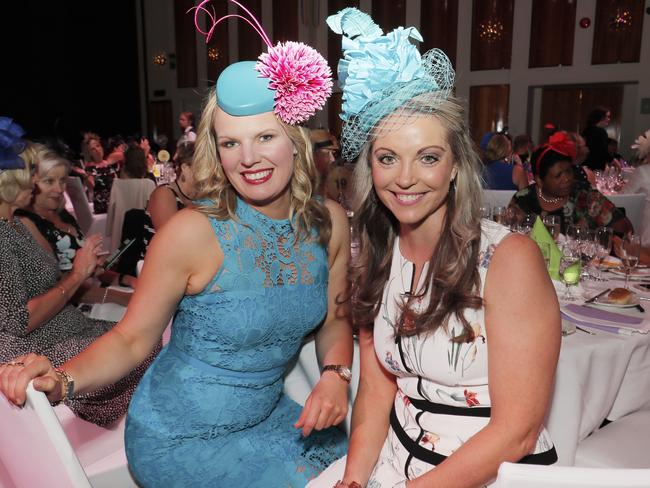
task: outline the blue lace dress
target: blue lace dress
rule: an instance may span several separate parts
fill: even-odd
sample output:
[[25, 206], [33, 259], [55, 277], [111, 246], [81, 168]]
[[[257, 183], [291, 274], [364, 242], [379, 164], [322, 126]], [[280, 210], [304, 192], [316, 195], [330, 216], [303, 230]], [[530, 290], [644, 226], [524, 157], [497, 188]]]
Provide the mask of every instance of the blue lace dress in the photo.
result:
[[126, 452], [133, 475], [145, 487], [197, 486], [224, 487], [302, 487], [330, 463], [346, 452], [347, 442], [343, 433], [335, 428], [313, 433], [305, 439], [293, 425], [303, 408], [283, 394], [282, 376], [287, 364], [297, 352], [304, 336], [316, 328], [326, 314], [328, 273], [327, 253], [315, 240], [296, 242], [289, 220], [270, 219], [238, 200], [237, 211], [239, 222], [210, 219], [225, 256], [222, 266], [202, 293], [182, 298], [173, 324], [171, 339], [142, 379], [131, 402], [126, 429]]

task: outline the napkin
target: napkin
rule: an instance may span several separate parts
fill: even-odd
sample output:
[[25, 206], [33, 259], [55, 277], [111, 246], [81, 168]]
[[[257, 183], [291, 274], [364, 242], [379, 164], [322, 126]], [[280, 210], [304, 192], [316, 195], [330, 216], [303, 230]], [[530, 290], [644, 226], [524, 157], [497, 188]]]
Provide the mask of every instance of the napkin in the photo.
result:
[[561, 314], [563, 318], [581, 326], [585, 326], [625, 334], [631, 334], [634, 332], [645, 334], [650, 331], [650, 323], [642, 317], [627, 315], [591, 307], [583, 306], [575, 304], [569, 304], [561, 307]]
[[549, 232], [543, 223], [539, 216], [537, 216], [532, 229], [530, 236], [541, 247], [541, 243], [548, 243], [550, 251], [549, 264], [548, 271], [552, 279], [558, 281], [560, 280], [559, 271], [560, 262], [562, 254]]

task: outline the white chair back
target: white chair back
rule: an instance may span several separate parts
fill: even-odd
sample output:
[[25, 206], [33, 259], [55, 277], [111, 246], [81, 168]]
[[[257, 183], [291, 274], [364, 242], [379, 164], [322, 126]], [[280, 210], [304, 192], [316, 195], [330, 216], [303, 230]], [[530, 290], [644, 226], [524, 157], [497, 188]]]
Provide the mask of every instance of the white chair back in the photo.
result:
[[88, 201], [80, 178], [76, 177], [67, 177], [66, 192], [72, 204], [77, 222], [78, 222], [84, 234], [88, 234], [93, 222], [93, 214]]
[[650, 469], [602, 469], [554, 466], [544, 466], [508, 463], [501, 463], [493, 488], [650, 488]]
[[17, 487], [57, 486], [63, 488], [91, 488], [90, 483], [53, 410], [43, 393], [36, 392], [30, 383], [28, 388], [25, 406], [21, 409], [10, 403], [4, 396], [0, 394], [0, 422], [3, 439], [0, 443], [0, 459], [10, 480], [1, 480], [0, 485], [4, 487]]
[[0, 442], [0, 487], [13, 488], [49, 486], [68, 488], [132, 488], [138, 487], [130, 476], [124, 448], [124, 418], [109, 428], [102, 428], [78, 418], [64, 405], [52, 408], [43, 393], [35, 391], [30, 383], [27, 392], [26, 405], [22, 408], [15, 407], [0, 393], [0, 431], [2, 435]]
[[649, 223], [643, 221], [643, 216], [646, 196], [640, 193], [638, 194], [620, 194], [607, 196], [608, 199], [618, 207], [624, 208], [627, 217], [633, 225], [636, 234], [642, 234], [644, 225], [650, 225]]
[[109, 249], [111, 252], [118, 248], [121, 242], [122, 228], [124, 220], [124, 215], [128, 210], [145, 208], [151, 194], [155, 189], [156, 185], [153, 181], [147, 178], [139, 179], [124, 179], [118, 178], [113, 181], [108, 210], [106, 228], [106, 236], [110, 238], [110, 245]]
[[497, 190], [483, 189], [483, 204], [490, 207], [492, 209], [497, 206], [502, 206], [507, 207], [509, 203], [513, 196], [517, 192], [510, 190]]

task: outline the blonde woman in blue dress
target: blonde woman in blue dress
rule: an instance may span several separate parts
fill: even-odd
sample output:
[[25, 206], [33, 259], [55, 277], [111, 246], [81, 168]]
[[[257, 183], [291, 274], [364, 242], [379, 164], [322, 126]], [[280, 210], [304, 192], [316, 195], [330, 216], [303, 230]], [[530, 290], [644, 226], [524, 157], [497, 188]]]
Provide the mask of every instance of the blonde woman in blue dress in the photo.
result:
[[354, 405], [349, 453], [308, 486], [312, 487], [385, 488], [401, 487], [477, 487], [490, 483], [502, 461], [550, 464], [558, 458], [542, 423], [550, 400], [561, 335], [558, 300], [535, 242], [491, 221], [481, 220], [480, 162], [469, 137], [461, 106], [452, 96], [454, 74], [447, 56], [435, 49], [421, 57], [408, 38], [422, 40], [415, 29], [397, 29], [385, 36], [366, 14], [348, 8], [327, 20], [333, 31], [344, 34], [344, 58], [339, 65], [339, 80], [344, 80], [342, 149], [347, 160], [358, 156], [355, 172], [357, 199], [353, 224], [361, 242], [359, 256], [352, 271], [355, 321], [358, 326], [361, 363], [360, 383]]
[[[314, 50], [296, 42], [269, 46], [269, 58], [235, 63], [222, 71], [204, 106], [196, 143], [193, 169], [200, 196], [196, 208], [180, 210], [157, 232], [149, 248], [137, 288], [123, 320], [83, 352], [55, 370], [45, 357], [28, 354], [0, 367], [0, 390], [17, 405], [24, 402], [27, 383], [33, 377], [36, 389], [46, 392], [51, 401], [94, 390], [118, 379], [143, 359], [159, 339], [173, 314], [172, 338], [145, 374], [132, 399], [127, 417], [125, 439], [129, 468], [141, 487], [218, 487], [301, 488], [331, 462], [344, 454], [347, 443], [342, 429], [330, 428], [345, 418], [348, 406], [348, 373], [352, 357], [352, 333], [345, 304], [338, 299], [348, 293], [346, 275], [350, 252], [349, 227], [344, 209], [335, 202], [314, 196], [317, 180], [308, 131], [298, 126], [324, 104], [331, 87], [328, 64]], [[302, 407], [283, 394], [283, 373], [307, 335], [316, 331], [316, 347], [324, 372]], [[274, 62], [295, 72], [312, 76], [300, 78], [314, 91], [293, 99], [305, 86], [275, 87]]]

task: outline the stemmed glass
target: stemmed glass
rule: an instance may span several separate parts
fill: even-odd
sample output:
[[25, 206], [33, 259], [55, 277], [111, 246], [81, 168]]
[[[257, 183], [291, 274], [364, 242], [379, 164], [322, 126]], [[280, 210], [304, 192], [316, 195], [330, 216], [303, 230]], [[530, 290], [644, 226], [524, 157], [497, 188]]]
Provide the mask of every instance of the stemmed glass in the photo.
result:
[[569, 242], [562, 247], [562, 255], [560, 260], [559, 271], [560, 279], [565, 285], [565, 293], [561, 299], [564, 301], [575, 301], [576, 299], [570, 292], [570, 287], [579, 283], [580, 279], [580, 271], [581, 253], [580, 248], [573, 243]]
[[633, 268], [635, 268], [638, 263], [640, 255], [640, 236], [629, 233], [623, 239], [620, 250], [621, 254], [620, 256], [625, 267], [625, 288], [629, 290], [629, 276]]
[[561, 223], [560, 220], [560, 216], [556, 215], [546, 215], [543, 219], [544, 224], [556, 242], [560, 232]]
[[597, 266], [597, 279], [602, 280], [602, 262], [606, 257], [610, 255], [612, 247], [612, 229], [607, 227], [601, 227], [594, 231], [594, 248], [595, 254], [598, 259]]

